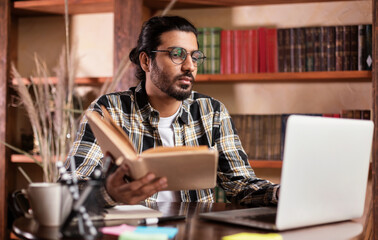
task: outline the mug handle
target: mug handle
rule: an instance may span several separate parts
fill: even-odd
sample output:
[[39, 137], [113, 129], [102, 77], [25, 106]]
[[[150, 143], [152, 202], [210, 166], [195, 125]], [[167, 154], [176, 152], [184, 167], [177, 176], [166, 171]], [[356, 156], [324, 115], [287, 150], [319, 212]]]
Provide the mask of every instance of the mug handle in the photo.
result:
[[29, 202], [27, 198], [27, 195], [26, 190], [22, 189], [23, 190], [17, 190], [12, 193], [12, 204], [14, 209], [18, 215], [23, 216], [27, 218], [32, 218], [32, 213], [31, 215], [29, 211], [30, 207]]

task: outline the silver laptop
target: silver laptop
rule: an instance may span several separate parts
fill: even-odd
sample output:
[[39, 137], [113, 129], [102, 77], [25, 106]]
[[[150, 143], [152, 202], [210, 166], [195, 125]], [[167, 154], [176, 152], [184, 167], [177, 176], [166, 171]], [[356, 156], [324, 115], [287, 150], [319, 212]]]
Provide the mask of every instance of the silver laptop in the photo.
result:
[[291, 115], [287, 121], [281, 182], [280, 196], [277, 208], [271, 208], [267, 207], [205, 213], [199, 214], [203, 218], [242, 225], [273, 230], [284, 230], [357, 218], [363, 214], [372, 144], [374, 126], [373, 121]]

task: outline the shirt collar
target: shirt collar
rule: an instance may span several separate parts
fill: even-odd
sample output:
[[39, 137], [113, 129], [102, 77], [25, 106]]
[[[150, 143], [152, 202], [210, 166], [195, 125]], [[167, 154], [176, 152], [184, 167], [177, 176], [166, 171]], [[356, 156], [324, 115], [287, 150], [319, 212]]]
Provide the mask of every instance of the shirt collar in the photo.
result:
[[[135, 97], [138, 108], [143, 121], [148, 121], [151, 115], [157, 113], [157, 111], [153, 109], [148, 100], [148, 96], [145, 87], [145, 81], [141, 81], [135, 89]], [[181, 119], [184, 123], [188, 125], [189, 123], [190, 107], [191, 105], [194, 101], [193, 96], [195, 92], [193, 90], [191, 94], [187, 99], [183, 100], [181, 108], [179, 114], [178, 112], [179, 119]]]

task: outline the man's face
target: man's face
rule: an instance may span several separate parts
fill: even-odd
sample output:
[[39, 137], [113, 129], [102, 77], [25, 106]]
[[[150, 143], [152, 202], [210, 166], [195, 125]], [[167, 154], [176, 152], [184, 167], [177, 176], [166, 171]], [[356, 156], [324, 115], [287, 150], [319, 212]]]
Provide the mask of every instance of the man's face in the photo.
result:
[[197, 67], [193, 63], [190, 55], [192, 51], [198, 50], [196, 37], [192, 32], [174, 31], [169, 32], [166, 32], [161, 35], [161, 41], [162, 43], [157, 50], [169, 50], [173, 47], [179, 47], [184, 48], [187, 52], [187, 56], [184, 62], [180, 64], [175, 63], [172, 61], [168, 52], [156, 52], [156, 58], [151, 63], [150, 81], [156, 86], [156, 90], [171, 97], [181, 101], [189, 97], [191, 93], [197, 71]]

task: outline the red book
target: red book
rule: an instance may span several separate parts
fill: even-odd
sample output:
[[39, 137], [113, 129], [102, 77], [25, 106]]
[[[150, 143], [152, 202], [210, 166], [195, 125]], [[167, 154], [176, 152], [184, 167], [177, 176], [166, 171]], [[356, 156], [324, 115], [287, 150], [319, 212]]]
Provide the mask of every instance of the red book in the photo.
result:
[[221, 33], [221, 44], [220, 42], [221, 50], [221, 74], [229, 74], [233, 73], [233, 61], [234, 63], [233, 56], [233, 37], [232, 30], [222, 30]]
[[242, 73], [257, 73], [258, 71], [258, 36], [257, 29], [251, 29], [249, 30], [245, 30], [243, 31], [242, 42], [242, 70], [241, 68]]
[[242, 63], [243, 65], [242, 56], [242, 30], [233, 30], [233, 36], [234, 42], [233, 46], [234, 56], [234, 69], [233, 73], [242, 73]]
[[266, 28], [260, 28], [258, 29], [259, 41], [259, 72], [267, 72], [266, 59]]
[[278, 72], [278, 53], [277, 34], [277, 29], [275, 28], [269, 28], [271, 29], [266, 29], [266, 67], [267, 67], [266, 71], [269, 72]]

